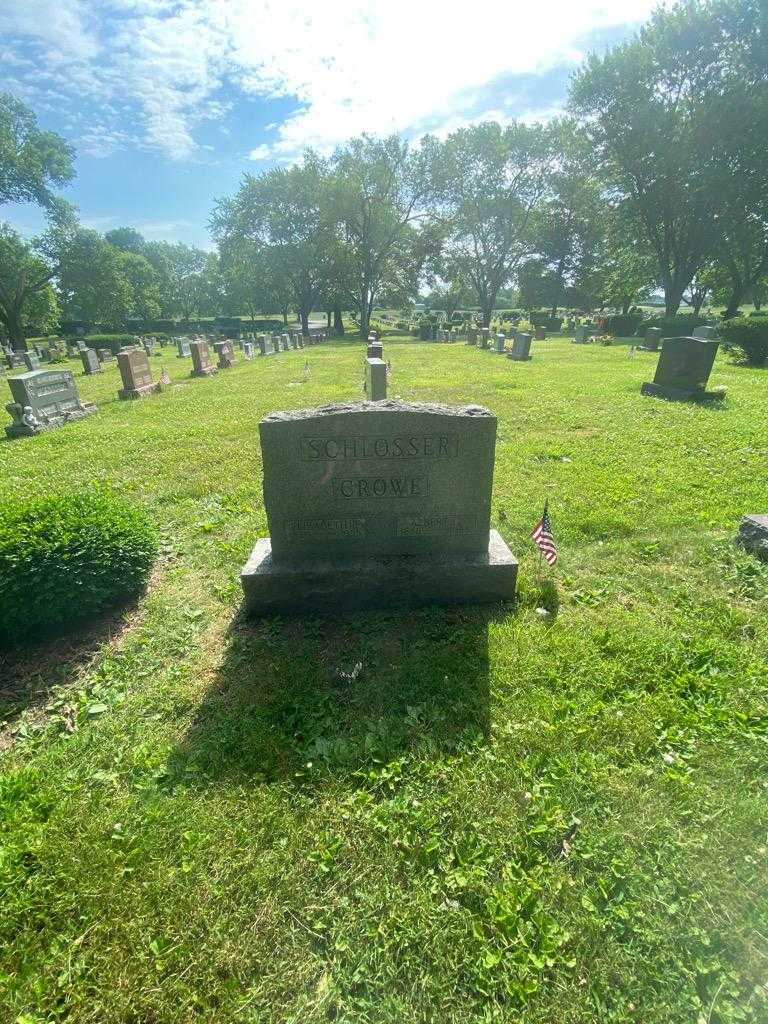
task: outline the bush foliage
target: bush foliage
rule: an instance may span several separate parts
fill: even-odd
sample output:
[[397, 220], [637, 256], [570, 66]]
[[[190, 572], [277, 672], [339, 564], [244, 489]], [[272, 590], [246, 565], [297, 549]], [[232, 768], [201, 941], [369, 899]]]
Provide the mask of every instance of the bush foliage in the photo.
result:
[[663, 337], [681, 337], [690, 336], [695, 328], [702, 325], [711, 324], [711, 319], [691, 313], [685, 313], [670, 317], [662, 316], [649, 318], [642, 323], [642, 330], [644, 334], [646, 327], [661, 328]]
[[723, 322], [719, 328], [727, 349], [741, 355], [750, 366], [763, 366], [768, 358], [768, 316], [753, 316], [747, 317], [736, 317]]
[[98, 613], [138, 593], [146, 582], [157, 552], [157, 540], [154, 528], [145, 513], [106, 493], [94, 492], [41, 498], [29, 501], [8, 503], [0, 506], [0, 641], [5, 643], [59, 627]]

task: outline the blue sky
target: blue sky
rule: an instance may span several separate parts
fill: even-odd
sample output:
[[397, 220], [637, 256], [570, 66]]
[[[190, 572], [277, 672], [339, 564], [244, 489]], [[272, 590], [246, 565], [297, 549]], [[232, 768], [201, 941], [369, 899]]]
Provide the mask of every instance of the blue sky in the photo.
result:
[[[4, 71], [2, 86], [32, 106], [43, 126], [59, 132], [75, 146], [77, 178], [63, 193], [79, 208], [82, 222], [101, 231], [129, 224], [151, 237], [211, 247], [206, 225], [215, 198], [233, 193], [242, 175], [296, 159], [307, 144], [327, 153], [353, 134], [398, 132], [415, 140], [428, 131], [443, 134], [456, 127], [482, 120], [547, 119], [562, 111], [569, 75], [585, 54], [631, 34], [654, 6], [653, 0], [512, 0], [452, 5], [444, 0], [328, 0], [300, 3], [257, 0], [0, 0], [0, 58]], [[6, 205], [0, 215], [28, 236], [41, 228], [43, 218], [33, 206]]]

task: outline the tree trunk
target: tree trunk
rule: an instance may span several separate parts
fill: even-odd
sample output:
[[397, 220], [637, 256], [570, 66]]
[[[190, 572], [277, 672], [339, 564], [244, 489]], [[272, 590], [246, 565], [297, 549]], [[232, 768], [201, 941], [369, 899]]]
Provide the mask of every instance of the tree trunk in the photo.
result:
[[288, 309], [289, 308], [285, 307], [281, 310], [284, 325], [287, 326], [288, 322]]
[[627, 317], [631, 304], [631, 296], [627, 297], [625, 296], [622, 301], [622, 315]]
[[723, 313], [724, 318], [731, 318], [735, 316], [738, 311], [745, 290], [740, 281], [738, 283], [734, 282], [732, 285], [731, 291], [725, 312]]
[[326, 312], [326, 316], [327, 320], [326, 325], [327, 330], [330, 332], [332, 324], [332, 312], [329, 308]]
[[299, 314], [301, 325], [302, 334], [305, 336], [309, 336], [309, 312], [305, 310], [299, 310]]
[[678, 284], [671, 283], [665, 286], [665, 315], [669, 318], [676, 316], [680, 306], [685, 286], [681, 286]]
[[369, 307], [368, 302], [367, 293], [364, 289], [361, 293], [360, 302], [360, 335], [363, 339], [367, 339], [369, 332], [370, 319], [369, 314]]
[[23, 352], [27, 350], [27, 345], [24, 332], [22, 325], [20, 311], [13, 310], [9, 313], [4, 313], [2, 320], [10, 341], [10, 347], [17, 352]]
[[334, 333], [339, 336], [344, 336], [344, 328], [342, 316], [342, 311], [340, 306], [335, 306], [333, 312], [333, 325]]

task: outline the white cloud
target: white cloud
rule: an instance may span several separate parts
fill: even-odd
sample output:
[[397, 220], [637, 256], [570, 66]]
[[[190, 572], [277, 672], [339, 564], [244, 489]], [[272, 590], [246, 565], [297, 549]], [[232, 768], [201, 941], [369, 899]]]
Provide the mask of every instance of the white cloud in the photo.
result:
[[[0, 0], [0, 33], [33, 38], [51, 57], [64, 83], [121, 105], [120, 118], [133, 109], [129, 134], [177, 159], [191, 158], [197, 149], [196, 130], [202, 121], [222, 119], [228, 111], [220, 102], [224, 86], [254, 97], [297, 99], [298, 107], [279, 124], [268, 125], [276, 140], [253, 147], [249, 159], [292, 159], [308, 145], [325, 151], [363, 130], [377, 135], [395, 131], [415, 136], [429, 130], [444, 134], [448, 126], [469, 123], [508, 108], [499, 83], [513, 74], [534, 74], [581, 59], [580, 40], [591, 31], [640, 21], [649, 14], [656, 0], [545, 0], [525, 4], [499, 0], [478, 0], [468, 5], [425, 0], [326, 0], [321, 4], [281, 0], [67, 0], [35, 0], [35, 12], [19, 10], [17, 0]], [[120, 145], [125, 123], [104, 126], [102, 152]], [[549, 98], [516, 110], [527, 119], [556, 109]], [[508, 120], [515, 112], [514, 106], [499, 119]], [[91, 151], [100, 149], [98, 140], [90, 140]]]

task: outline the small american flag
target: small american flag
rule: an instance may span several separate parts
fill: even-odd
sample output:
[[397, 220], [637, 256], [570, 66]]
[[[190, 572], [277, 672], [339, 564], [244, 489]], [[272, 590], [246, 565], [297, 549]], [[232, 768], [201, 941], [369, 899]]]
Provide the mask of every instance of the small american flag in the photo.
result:
[[541, 518], [532, 531], [531, 536], [535, 544], [537, 545], [548, 565], [553, 566], [557, 560], [557, 554], [548, 511], [548, 502], [545, 502], [543, 514]]

